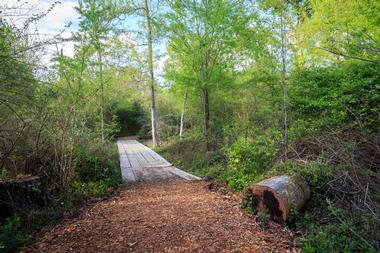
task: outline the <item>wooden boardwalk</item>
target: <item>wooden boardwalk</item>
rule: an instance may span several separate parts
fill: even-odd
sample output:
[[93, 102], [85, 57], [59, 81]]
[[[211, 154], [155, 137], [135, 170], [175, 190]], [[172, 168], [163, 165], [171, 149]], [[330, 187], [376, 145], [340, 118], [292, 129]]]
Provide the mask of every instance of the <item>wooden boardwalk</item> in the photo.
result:
[[200, 178], [176, 168], [170, 163], [151, 149], [135, 140], [118, 140], [117, 143], [119, 151], [120, 161], [120, 165], [123, 181], [128, 182], [153, 181], [172, 178], [182, 178], [188, 180], [199, 180]]

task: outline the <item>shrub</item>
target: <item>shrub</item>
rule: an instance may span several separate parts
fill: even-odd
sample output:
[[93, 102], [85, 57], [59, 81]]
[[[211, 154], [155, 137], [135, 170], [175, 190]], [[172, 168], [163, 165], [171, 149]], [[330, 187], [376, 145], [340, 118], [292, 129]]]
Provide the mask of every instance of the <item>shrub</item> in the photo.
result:
[[7, 180], [9, 176], [9, 172], [4, 168], [0, 170], [0, 182], [4, 181], [3, 182]]
[[134, 135], [145, 134], [145, 131], [143, 134], [142, 129], [146, 130], [145, 126], [149, 124], [149, 119], [147, 115], [143, 108], [139, 103], [135, 101], [131, 105], [123, 106], [125, 107], [120, 107], [116, 109], [117, 120], [120, 127], [120, 131], [116, 134], [119, 136]]
[[360, 122], [360, 126], [368, 129], [377, 130], [379, 123], [380, 103], [379, 88], [380, 74], [378, 65], [359, 62], [344, 62], [336, 65], [325, 67], [318, 66], [295, 72], [292, 78], [291, 92], [289, 92], [289, 98], [298, 119], [305, 119], [320, 127], [327, 126], [338, 126], [339, 124], [358, 121]]
[[110, 186], [116, 186], [121, 182], [121, 178], [118, 160], [118, 154], [116, 144], [106, 141], [104, 142], [94, 143], [91, 145], [87, 145], [83, 144], [77, 147], [76, 152], [76, 167], [77, 181], [88, 183], [98, 181], [103, 181]]
[[87, 199], [93, 197], [100, 197], [105, 196], [110, 193], [112, 189], [108, 183], [106, 181], [100, 180], [101, 181], [87, 182], [88, 183], [84, 182], [77, 181], [73, 183], [71, 188], [69, 192], [69, 197], [71, 202], [72, 201], [75, 203], [80, 202], [84, 199]]
[[257, 136], [253, 141], [247, 141], [241, 138], [233, 144], [228, 150], [228, 167], [230, 175], [227, 180], [230, 187], [235, 190], [242, 190], [247, 185], [254, 181], [263, 173], [272, 167], [274, 155], [277, 151], [274, 141], [270, 137], [262, 136]]
[[309, 233], [306, 237], [301, 243], [302, 248], [304, 253], [329, 252], [375, 252], [375, 249], [371, 246], [363, 242], [363, 240], [359, 238], [354, 234], [358, 233], [354, 231], [352, 222], [341, 224], [329, 224], [324, 226], [320, 226], [316, 225], [311, 226]]
[[27, 242], [30, 238], [26, 236], [21, 232], [22, 226], [21, 227], [20, 217], [16, 215], [13, 216], [8, 218], [7, 218], [3, 224], [1, 224], [0, 231], [0, 251], [3, 252], [7, 253], [16, 252], [23, 244]]

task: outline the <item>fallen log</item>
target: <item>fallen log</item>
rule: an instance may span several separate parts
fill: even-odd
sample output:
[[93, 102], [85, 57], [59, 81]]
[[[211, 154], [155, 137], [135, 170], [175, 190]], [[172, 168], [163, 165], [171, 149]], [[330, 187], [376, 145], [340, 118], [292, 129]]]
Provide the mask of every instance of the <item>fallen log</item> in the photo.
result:
[[272, 219], [276, 219], [282, 222], [288, 218], [289, 210], [293, 208], [301, 209], [304, 205], [306, 201], [310, 196], [310, 191], [309, 187], [303, 178], [297, 175], [287, 176], [289, 175], [283, 175], [279, 176], [275, 176], [255, 184], [247, 189], [244, 195], [243, 206], [250, 208], [255, 212], [259, 212], [268, 211]]

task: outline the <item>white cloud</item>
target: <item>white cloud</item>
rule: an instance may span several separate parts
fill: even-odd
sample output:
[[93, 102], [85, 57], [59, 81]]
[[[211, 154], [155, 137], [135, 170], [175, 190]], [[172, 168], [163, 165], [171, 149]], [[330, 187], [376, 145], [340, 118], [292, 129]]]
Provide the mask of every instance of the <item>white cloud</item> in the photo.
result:
[[[36, 30], [42, 38], [50, 38], [58, 34], [70, 23], [72, 23], [70, 27], [66, 29], [62, 36], [69, 39], [73, 32], [78, 30], [79, 15], [74, 8], [78, 5], [77, 0], [61, 0], [47, 15], [34, 24], [30, 26], [31, 31]], [[7, 0], [0, 0], [0, 10], [6, 6], [10, 7], [15, 6], [20, 8], [7, 10], [0, 13], [0, 18], [3, 17], [10, 21], [18, 27], [22, 27], [25, 20], [32, 15], [45, 12], [57, 1], [53, 0], [27, 0], [23, 1]], [[51, 45], [46, 48], [40, 59], [44, 65], [51, 65], [50, 60], [54, 54], [58, 51], [63, 50], [64, 55], [70, 56], [74, 55], [74, 42], [65, 42], [58, 45]], [[160, 57], [156, 57], [155, 62], [155, 69], [156, 75], [160, 83], [162, 80], [162, 75], [165, 62], [167, 59], [164, 43], [162, 44], [154, 45], [155, 49], [159, 51]], [[132, 26], [132, 30], [138, 30], [136, 18], [131, 17], [124, 23], [128, 26]], [[125, 35], [131, 37], [130, 41], [137, 45], [134, 38], [129, 34]], [[139, 49], [140, 53], [145, 54], [146, 47], [145, 47]]]
[[[57, 4], [52, 8], [53, 4], [57, 1], [51, 0], [38, 0], [20, 1], [16, 2], [13, 0], [0, 0], [0, 9], [7, 9], [3, 7], [12, 7], [7, 11], [5, 11], [0, 15], [21, 29], [26, 19], [35, 14], [46, 13], [51, 8], [51, 11], [47, 13], [47, 15], [35, 23], [30, 25], [30, 30], [37, 32], [40, 38], [45, 39], [50, 38], [64, 31], [61, 35], [65, 38], [69, 38], [73, 32], [77, 31], [78, 24], [77, 24], [79, 15], [74, 8], [77, 4], [77, 1], [67, 0]], [[72, 56], [74, 52], [74, 46], [73, 42], [66, 42], [58, 45], [59, 51], [62, 47], [64, 54]], [[56, 52], [56, 46], [49, 46], [46, 50], [45, 58], [52, 58], [48, 55]], [[72, 23], [70, 27], [66, 28], [66, 26], [71, 23]]]

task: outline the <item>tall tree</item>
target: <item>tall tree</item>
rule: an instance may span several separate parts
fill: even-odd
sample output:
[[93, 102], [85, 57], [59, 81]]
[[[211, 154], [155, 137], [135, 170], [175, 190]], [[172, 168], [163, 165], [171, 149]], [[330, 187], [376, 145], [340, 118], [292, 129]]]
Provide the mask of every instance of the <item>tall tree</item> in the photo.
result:
[[122, 15], [127, 15], [131, 17], [136, 16], [143, 19], [144, 32], [139, 31], [138, 34], [144, 34], [144, 40], [146, 40], [147, 48], [147, 60], [146, 58], [148, 73], [148, 84], [150, 89], [151, 111], [151, 130], [153, 145], [158, 147], [159, 143], [157, 124], [158, 126], [157, 120], [158, 122], [156, 103], [156, 83], [154, 73], [154, 54], [153, 43], [155, 38], [154, 19], [156, 13], [153, 13], [151, 6], [153, 2], [157, 6], [156, 11], [159, 12], [160, 7], [161, 3], [157, 1], [145, 0], [143, 1], [127, 0], [113, 3], [117, 10], [113, 14], [109, 16], [109, 19], [114, 19]]
[[276, 60], [280, 64], [277, 64], [277, 71], [280, 76], [279, 80], [282, 88], [281, 117], [281, 130], [283, 138], [283, 155], [286, 160], [288, 156], [289, 141], [288, 132], [288, 73], [292, 66], [292, 60], [298, 49], [296, 43], [298, 43], [295, 31], [300, 24], [302, 15], [300, 13], [304, 13], [307, 6], [306, 2], [301, 0], [290, 1], [282, 0], [265, 0], [260, 1], [262, 9], [269, 14], [270, 19], [269, 22], [272, 23], [273, 31], [271, 46], [271, 50]]
[[144, 12], [145, 16], [147, 33], [148, 53], [148, 67], [149, 75], [150, 81], [149, 79], [151, 94], [151, 121], [152, 137], [153, 145], [156, 146], [159, 144], [158, 136], [157, 131], [157, 113], [156, 106], [155, 83], [154, 75], [153, 56], [153, 38], [152, 19], [149, 5], [148, 0], [144, 0]]
[[171, 60], [177, 64], [178, 72], [182, 71], [182, 79], [193, 80], [188, 84], [198, 91], [201, 97], [203, 112], [203, 128], [207, 144], [210, 133], [210, 92], [215, 88], [222, 87], [231, 83], [228, 76], [237, 62], [234, 49], [234, 37], [240, 29], [248, 25], [249, 21], [242, 1], [223, 1], [219, 0], [213, 1], [207, 0], [193, 1], [188, 0], [184, 1], [171, 1], [169, 14], [167, 16], [168, 23], [167, 28], [169, 35], [169, 53]]
[[97, 61], [96, 65], [98, 69], [97, 74], [100, 93], [100, 127], [101, 139], [104, 140], [104, 110], [105, 105], [104, 88], [105, 84], [103, 76], [104, 61], [103, 56], [105, 48], [104, 43], [112, 28], [110, 19], [108, 18], [110, 14], [112, 5], [110, 1], [85, 0], [81, 0], [77, 3], [80, 5], [76, 8], [80, 15], [79, 32], [76, 37], [83, 43], [92, 47], [96, 53]]

